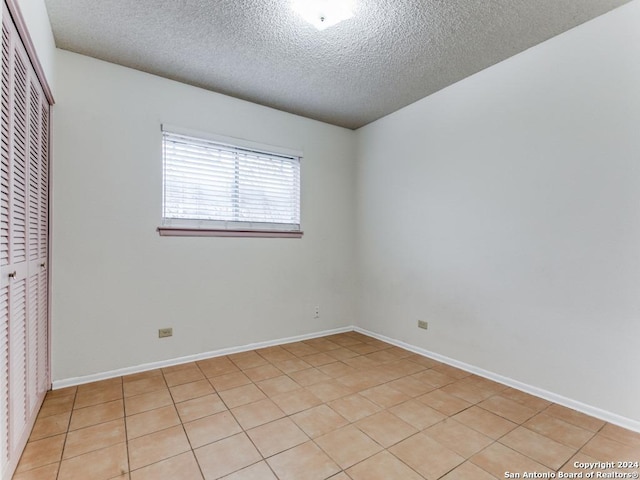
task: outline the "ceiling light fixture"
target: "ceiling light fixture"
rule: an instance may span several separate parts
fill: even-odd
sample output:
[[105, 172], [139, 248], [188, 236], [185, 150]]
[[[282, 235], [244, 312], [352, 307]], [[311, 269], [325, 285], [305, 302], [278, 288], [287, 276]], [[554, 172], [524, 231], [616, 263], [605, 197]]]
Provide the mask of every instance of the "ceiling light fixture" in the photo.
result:
[[323, 30], [354, 16], [351, 2], [347, 0], [293, 0], [292, 7], [300, 15], [319, 30]]

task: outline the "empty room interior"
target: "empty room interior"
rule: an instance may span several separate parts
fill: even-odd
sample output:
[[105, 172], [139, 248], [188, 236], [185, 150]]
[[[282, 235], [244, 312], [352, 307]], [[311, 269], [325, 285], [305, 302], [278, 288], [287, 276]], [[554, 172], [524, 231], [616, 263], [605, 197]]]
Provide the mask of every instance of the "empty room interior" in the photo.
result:
[[451, 1], [331, 0], [219, 1], [3, 0], [2, 124], [1, 395], [1, 480], [219, 479], [298, 480], [451, 480], [513, 478], [639, 478], [640, 454], [640, 0]]

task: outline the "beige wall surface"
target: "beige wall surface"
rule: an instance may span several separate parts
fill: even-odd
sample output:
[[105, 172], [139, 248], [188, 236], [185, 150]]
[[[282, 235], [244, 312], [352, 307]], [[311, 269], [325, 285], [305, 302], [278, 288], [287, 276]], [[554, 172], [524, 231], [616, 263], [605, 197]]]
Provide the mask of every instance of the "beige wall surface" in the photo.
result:
[[[355, 139], [352, 131], [320, 123], [58, 49], [57, 54], [57, 102], [55, 114], [52, 225], [52, 267], [53, 379], [59, 380], [242, 345], [325, 330], [350, 325], [354, 321], [355, 299], [353, 236]], [[301, 206], [302, 239], [160, 237], [156, 230], [161, 221], [162, 182], [161, 123], [302, 151]], [[157, 329], [173, 326], [173, 337], [159, 340]], [[315, 306], [320, 306], [320, 318], [314, 320]]]
[[[363, 327], [478, 367], [637, 421], [640, 417], [640, 348], [640, 134], [640, 2], [635, 1], [462, 81], [358, 131], [358, 228], [357, 239], [361, 290], [359, 318]], [[418, 319], [429, 321], [429, 331], [417, 330]]]

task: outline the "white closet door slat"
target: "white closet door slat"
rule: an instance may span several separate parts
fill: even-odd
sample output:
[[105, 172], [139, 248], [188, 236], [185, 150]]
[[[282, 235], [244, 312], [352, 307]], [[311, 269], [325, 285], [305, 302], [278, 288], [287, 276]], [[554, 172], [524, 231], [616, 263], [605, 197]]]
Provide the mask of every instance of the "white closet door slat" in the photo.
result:
[[9, 261], [9, 148], [9, 116], [10, 112], [9, 95], [10, 82], [9, 57], [9, 35], [7, 30], [3, 26], [2, 33], [2, 73], [1, 118], [0, 141], [1, 161], [0, 194], [0, 266], [8, 265]]
[[40, 205], [39, 212], [40, 218], [39, 222], [40, 234], [40, 260], [46, 262], [48, 249], [48, 194], [49, 164], [48, 160], [49, 154], [49, 106], [43, 97], [40, 109], [41, 121], [41, 131], [42, 137], [40, 155]]
[[48, 354], [48, 313], [47, 309], [48, 305], [48, 276], [45, 268], [39, 275], [38, 300], [38, 315], [37, 360], [37, 391], [38, 395], [42, 395], [48, 388], [49, 371]]
[[14, 112], [13, 133], [10, 140], [13, 146], [13, 161], [11, 167], [11, 181], [13, 189], [11, 193], [11, 215], [10, 232], [12, 243], [10, 249], [12, 258], [10, 262], [15, 263], [26, 261], [27, 257], [27, 165], [26, 155], [27, 115], [26, 109], [27, 101], [27, 75], [25, 63], [19, 54], [15, 52], [13, 88]]
[[10, 289], [10, 309], [9, 342], [10, 356], [9, 360], [10, 398], [9, 406], [11, 421], [10, 428], [11, 432], [10, 445], [12, 449], [20, 440], [27, 423], [27, 337], [27, 290], [26, 279], [12, 282]]
[[2, 287], [0, 291], [0, 464], [7, 464], [9, 457], [9, 308], [9, 285]]
[[29, 275], [27, 285], [27, 300], [26, 333], [27, 337], [26, 348], [27, 372], [27, 413], [30, 414], [37, 404], [38, 386], [37, 382], [38, 376], [38, 344], [39, 316], [38, 312], [39, 306], [39, 276], [37, 273]]
[[29, 117], [28, 128], [29, 132], [28, 153], [29, 164], [28, 173], [28, 181], [29, 185], [28, 192], [28, 249], [30, 261], [37, 261], [39, 257], [39, 211], [40, 204], [39, 200], [40, 192], [40, 166], [41, 150], [40, 143], [41, 139], [40, 114], [40, 95], [38, 91], [38, 86], [32, 77], [29, 92]]

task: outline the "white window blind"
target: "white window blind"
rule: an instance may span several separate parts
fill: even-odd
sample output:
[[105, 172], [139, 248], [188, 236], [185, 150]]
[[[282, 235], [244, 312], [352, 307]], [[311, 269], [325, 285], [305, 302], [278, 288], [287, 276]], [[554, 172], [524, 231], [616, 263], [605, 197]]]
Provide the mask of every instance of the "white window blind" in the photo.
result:
[[256, 150], [173, 132], [163, 131], [164, 186], [163, 191], [163, 226], [184, 227], [203, 229], [300, 231], [300, 157]]

